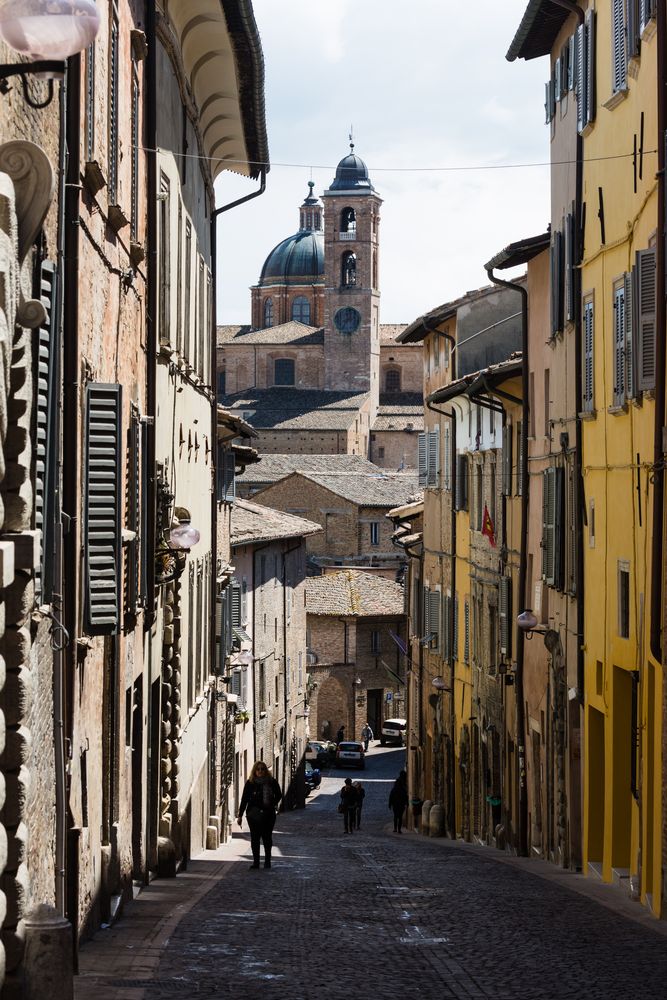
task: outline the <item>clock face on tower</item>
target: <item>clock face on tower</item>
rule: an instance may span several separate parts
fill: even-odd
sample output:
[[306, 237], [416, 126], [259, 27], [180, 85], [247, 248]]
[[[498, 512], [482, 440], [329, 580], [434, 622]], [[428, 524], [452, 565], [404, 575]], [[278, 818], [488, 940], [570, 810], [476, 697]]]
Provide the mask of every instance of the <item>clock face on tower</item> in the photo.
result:
[[361, 316], [358, 310], [352, 307], [344, 307], [337, 310], [334, 316], [334, 323], [339, 332], [346, 334], [352, 334], [359, 328], [361, 320]]

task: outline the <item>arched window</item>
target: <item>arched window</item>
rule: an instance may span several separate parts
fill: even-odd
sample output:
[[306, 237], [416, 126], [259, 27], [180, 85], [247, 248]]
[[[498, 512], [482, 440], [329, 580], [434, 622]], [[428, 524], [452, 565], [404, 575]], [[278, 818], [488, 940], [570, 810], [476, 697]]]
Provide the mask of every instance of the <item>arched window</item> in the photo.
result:
[[357, 283], [357, 259], [355, 253], [348, 251], [342, 255], [341, 278], [341, 285], [346, 287], [355, 286]]
[[272, 327], [273, 323], [273, 303], [271, 298], [267, 298], [264, 303], [264, 328]]
[[292, 320], [298, 321], [307, 325], [310, 324], [310, 303], [306, 297], [302, 296], [298, 296], [292, 303]]
[[387, 369], [385, 376], [385, 392], [401, 392], [401, 373], [399, 369]]
[[346, 207], [341, 211], [340, 222], [340, 232], [343, 233], [356, 234], [356, 214], [354, 209], [350, 207]]
[[295, 383], [295, 363], [293, 359], [281, 358], [283, 359], [276, 359], [274, 363], [274, 384], [278, 386], [293, 386]]

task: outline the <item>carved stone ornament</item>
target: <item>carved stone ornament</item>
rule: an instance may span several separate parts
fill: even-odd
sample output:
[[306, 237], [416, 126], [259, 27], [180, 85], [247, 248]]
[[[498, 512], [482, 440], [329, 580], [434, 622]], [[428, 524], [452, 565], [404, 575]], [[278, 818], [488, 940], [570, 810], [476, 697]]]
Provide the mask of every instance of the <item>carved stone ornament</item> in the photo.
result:
[[47, 155], [38, 145], [27, 141], [13, 141], [0, 145], [0, 170], [10, 177], [14, 185], [16, 212], [18, 227], [18, 254], [19, 264], [23, 263], [25, 257], [42, 225], [52, 200], [55, 188], [55, 176]]

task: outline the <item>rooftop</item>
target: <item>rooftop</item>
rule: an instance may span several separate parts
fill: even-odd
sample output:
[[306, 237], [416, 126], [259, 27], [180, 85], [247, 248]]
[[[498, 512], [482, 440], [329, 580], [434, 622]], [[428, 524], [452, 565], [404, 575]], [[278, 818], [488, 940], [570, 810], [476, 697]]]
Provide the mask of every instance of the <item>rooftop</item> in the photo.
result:
[[572, 12], [554, 0], [529, 0], [527, 7], [515, 36], [506, 55], [507, 61], [513, 61], [517, 58], [530, 59], [549, 54], [561, 28]]
[[254, 345], [297, 344], [303, 345], [324, 343], [324, 329], [310, 326], [292, 320], [279, 325], [255, 331], [250, 325], [222, 325], [217, 327], [217, 346], [223, 346], [229, 344], [250, 344]]
[[379, 468], [361, 456], [342, 454], [266, 454], [261, 456], [260, 460], [256, 467], [237, 478], [237, 482], [269, 484], [277, 481], [295, 472], [338, 474], [348, 476], [352, 474], [364, 473], [369, 474], [382, 472]]
[[447, 320], [456, 315], [458, 309], [498, 291], [498, 286], [491, 284], [481, 288], [469, 291], [456, 299], [438, 306], [419, 317], [406, 327], [399, 338], [399, 344], [419, 342], [424, 339], [434, 326]]
[[397, 337], [406, 329], [407, 324], [403, 323], [399, 324], [383, 324], [381, 323], [379, 327], [380, 335], [380, 344], [384, 345], [394, 344], [398, 345]]
[[357, 570], [344, 570], [317, 577], [307, 577], [306, 582], [306, 610], [308, 614], [357, 617], [400, 616], [404, 615], [404, 593], [401, 585], [382, 576]]
[[321, 531], [320, 525], [297, 516], [285, 513], [242, 499], [236, 499], [232, 507], [231, 520], [231, 546], [235, 547], [245, 544], [296, 537], [306, 537]]
[[417, 475], [411, 472], [404, 473], [386, 472], [382, 469], [378, 474], [368, 475], [361, 474], [348, 475], [321, 473], [293, 473], [319, 485], [340, 497], [360, 506], [369, 507], [382, 507], [391, 508], [410, 499], [417, 490], [418, 486]]
[[268, 429], [287, 430], [297, 428], [308, 430], [347, 430], [357, 417], [368, 395], [320, 390], [296, 390], [292, 387], [274, 387], [266, 390], [251, 389], [225, 397], [226, 408], [233, 411], [241, 411], [245, 419], [258, 429]]

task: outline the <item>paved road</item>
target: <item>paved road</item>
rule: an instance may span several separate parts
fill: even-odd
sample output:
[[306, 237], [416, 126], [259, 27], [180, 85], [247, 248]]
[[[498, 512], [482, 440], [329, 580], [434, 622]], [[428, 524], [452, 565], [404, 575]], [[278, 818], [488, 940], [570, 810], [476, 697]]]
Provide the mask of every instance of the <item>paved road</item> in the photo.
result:
[[663, 1000], [667, 995], [667, 938], [583, 896], [498, 859], [496, 852], [471, 851], [440, 841], [393, 833], [387, 801], [391, 781], [402, 765], [402, 751], [373, 749], [362, 777], [367, 793], [362, 831], [346, 837], [335, 807], [344, 772], [329, 771], [318, 794], [309, 801], [305, 810], [278, 817], [273, 869], [249, 870], [249, 858], [238, 860], [179, 924], [169, 941], [145, 1000], [172, 997], [233, 997], [239, 1000], [437, 1000], [450, 997], [531, 1000]]

